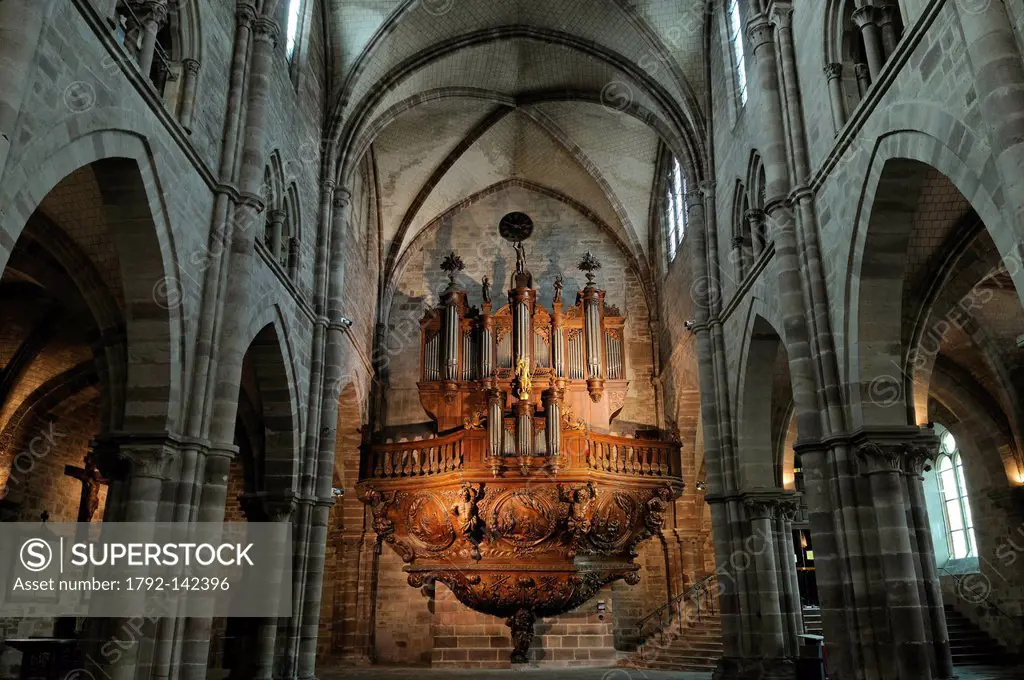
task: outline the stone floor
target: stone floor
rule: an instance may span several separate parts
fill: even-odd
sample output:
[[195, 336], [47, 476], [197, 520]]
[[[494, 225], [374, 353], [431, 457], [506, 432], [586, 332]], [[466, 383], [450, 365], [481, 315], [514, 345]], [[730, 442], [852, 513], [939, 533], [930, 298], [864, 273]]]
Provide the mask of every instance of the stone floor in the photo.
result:
[[[518, 670], [433, 670], [425, 668], [401, 668], [374, 666], [370, 667], [351, 667], [320, 670], [317, 676], [322, 680], [441, 680], [451, 678], [455, 680], [482, 678], [489, 680], [710, 680], [711, 673], [655, 671], [621, 668], [564, 669], [560, 668], [545, 669], [529, 668]], [[1007, 668], [957, 667], [956, 672], [958, 680], [1019, 680], [1024, 677], [1024, 670]]]
[[668, 672], [621, 668], [599, 668], [577, 669], [558, 668], [542, 669], [533, 668], [504, 670], [433, 670], [425, 668], [399, 668], [373, 666], [369, 667], [353, 667], [318, 670], [318, 679], [324, 680], [439, 680], [451, 678], [457, 680], [472, 680], [478, 678], [489, 680], [710, 680], [711, 673]]

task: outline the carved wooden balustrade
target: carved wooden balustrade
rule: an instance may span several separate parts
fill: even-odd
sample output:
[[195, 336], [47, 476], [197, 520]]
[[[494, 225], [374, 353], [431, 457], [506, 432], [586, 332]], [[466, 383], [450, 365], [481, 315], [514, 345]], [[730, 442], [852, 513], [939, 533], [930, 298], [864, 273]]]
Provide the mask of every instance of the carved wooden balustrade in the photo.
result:
[[[535, 456], [528, 459], [529, 469], [538, 471], [557, 467], [560, 481], [576, 481], [580, 474], [592, 472], [610, 475], [681, 483], [679, 443], [569, 430], [562, 433], [563, 452], [559, 457]], [[461, 429], [445, 436], [372, 444], [363, 459], [362, 481], [418, 480], [456, 473], [463, 478], [484, 481], [494, 475], [495, 461], [487, 453], [487, 432], [481, 429]], [[520, 458], [507, 455], [499, 457], [499, 471], [520, 470]]]

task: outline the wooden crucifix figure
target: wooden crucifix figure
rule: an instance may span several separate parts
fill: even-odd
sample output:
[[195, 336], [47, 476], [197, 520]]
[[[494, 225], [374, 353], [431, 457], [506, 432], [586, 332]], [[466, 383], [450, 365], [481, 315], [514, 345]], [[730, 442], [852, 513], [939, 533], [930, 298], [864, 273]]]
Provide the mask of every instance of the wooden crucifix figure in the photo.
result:
[[80, 480], [82, 486], [77, 522], [91, 522], [99, 506], [99, 495], [100, 487], [108, 482], [99, 471], [92, 453], [85, 454], [84, 467], [80, 468], [72, 465], [65, 465], [64, 475]]

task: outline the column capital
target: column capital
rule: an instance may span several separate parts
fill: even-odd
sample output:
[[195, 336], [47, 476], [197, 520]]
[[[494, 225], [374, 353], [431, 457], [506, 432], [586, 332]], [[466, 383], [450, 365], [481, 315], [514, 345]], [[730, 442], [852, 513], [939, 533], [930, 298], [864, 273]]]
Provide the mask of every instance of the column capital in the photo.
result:
[[159, 28], [167, 22], [169, 15], [169, 10], [167, 4], [167, 0], [142, 0], [132, 3], [133, 8], [140, 16], [143, 23], [150, 21], [156, 23]]
[[855, 24], [862, 29], [870, 24], [874, 24], [875, 18], [875, 8], [869, 5], [865, 5], [854, 10], [852, 17]]
[[824, 74], [829, 81], [837, 79], [841, 77], [843, 68], [841, 63], [829, 63], [824, 66]]
[[866, 63], [858, 63], [854, 65], [855, 74], [858, 79], [870, 79], [870, 66]]
[[876, 8], [877, 12], [876, 23], [880, 26], [884, 26], [893, 23], [897, 15], [898, 9], [890, 2], [883, 2], [883, 4]]
[[273, 209], [268, 212], [268, 217], [271, 223], [275, 224], [284, 222], [287, 216], [286, 210], [281, 209]]
[[276, 21], [266, 16], [260, 16], [254, 22], [255, 33], [257, 41], [268, 42], [272, 45], [276, 46], [280, 33], [280, 29]]
[[238, 3], [235, 11], [236, 25], [240, 27], [251, 27], [255, 20], [257, 15], [256, 10], [254, 5], [247, 1], [243, 0]]
[[774, 44], [774, 33], [775, 27], [765, 14], [759, 13], [750, 18], [746, 27], [748, 39], [750, 43], [752, 53], [756, 53], [763, 45]]
[[747, 210], [743, 215], [744, 219], [750, 222], [759, 222], [764, 220], [766, 216], [764, 211], [756, 208]]
[[792, 27], [792, 18], [793, 10], [792, 5], [788, 2], [782, 2], [778, 1], [772, 3], [769, 12], [770, 21], [780, 30], [790, 30]]
[[198, 60], [191, 58], [183, 58], [182, 63], [185, 73], [192, 76], [198, 75], [201, 64]]
[[733, 237], [731, 241], [732, 246], [736, 248], [742, 247], [744, 243], [744, 237], [739, 235]]
[[334, 187], [333, 203], [336, 208], [347, 208], [350, 204], [352, 196], [351, 190], [345, 187]]
[[764, 490], [747, 491], [740, 494], [749, 519], [771, 519], [780, 516], [781, 509], [784, 505], [795, 502], [794, 492], [783, 489], [766, 489]]
[[702, 180], [699, 184], [699, 190], [709, 197], [714, 197], [717, 183], [715, 180]]

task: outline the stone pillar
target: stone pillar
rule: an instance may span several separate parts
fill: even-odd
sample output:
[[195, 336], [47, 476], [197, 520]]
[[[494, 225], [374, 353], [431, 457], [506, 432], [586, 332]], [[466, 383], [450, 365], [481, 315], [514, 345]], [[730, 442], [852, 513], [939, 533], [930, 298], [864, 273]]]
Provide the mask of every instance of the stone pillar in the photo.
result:
[[142, 42], [138, 59], [139, 68], [143, 76], [148, 79], [152, 68], [156, 47], [157, 35], [168, 19], [168, 9], [165, 0], [147, 0], [139, 6], [142, 15], [141, 20], [143, 32]]
[[871, 84], [871, 76], [868, 64], [862, 63], [857, 63], [854, 67], [855, 74], [858, 90], [859, 97], [862, 99], [866, 96]]
[[2, 177], [16, 126], [26, 94], [29, 75], [34, 69], [34, 58], [45, 19], [54, 0], [4, 0], [0, 5], [0, 177]]
[[744, 218], [747, 222], [751, 239], [752, 255], [754, 262], [758, 259], [767, 246], [764, 230], [765, 221], [764, 220], [765, 216], [763, 211], [755, 209], [746, 211]]
[[[257, 636], [255, 654], [257, 658], [256, 669], [254, 680], [273, 680], [275, 651], [279, 618], [275, 617], [269, 617], [260, 621]], [[277, 523], [291, 522], [296, 507], [294, 498], [280, 497], [263, 499], [263, 508], [267, 521]], [[291, 560], [291, 554], [280, 554], [281, 563], [271, 565], [275, 570], [279, 567], [283, 570], [284, 560]], [[273, 574], [269, 580], [274, 581]]]
[[793, 529], [792, 524], [799, 506], [797, 499], [783, 497], [779, 502], [775, 519], [775, 537], [780, 570], [781, 590], [781, 609], [784, 622], [786, 655], [792, 657], [799, 656], [799, 640], [797, 636], [804, 633], [801, 603], [795, 561], [795, 548], [793, 542]]
[[846, 125], [846, 114], [842, 91], [842, 73], [843, 67], [841, 63], [830, 63], [825, 66], [824, 71], [827, 81], [833, 121], [836, 134]]
[[869, 478], [872, 504], [878, 533], [886, 602], [891, 634], [893, 655], [890, 671], [897, 671], [896, 677], [932, 680], [931, 663], [926, 636], [902, 487], [902, 472], [906, 458], [912, 452], [906, 443], [879, 441], [868, 441], [859, 445], [857, 452], [862, 465], [861, 474]]
[[780, 566], [777, 559], [777, 549], [775, 543], [775, 524], [776, 498], [770, 497], [751, 496], [743, 499], [753, 534], [752, 546], [755, 554], [757, 602], [757, 618], [760, 628], [760, 656], [766, 659], [782, 659], [786, 654], [782, 612], [780, 607], [781, 595], [779, 586]]
[[880, 29], [882, 46], [884, 51], [884, 59], [888, 59], [894, 52], [899, 38], [897, 35], [895, 22], [899, 12], [898, 7], [890, 0], [883, 0], [883, 4], [878, 9], [877, 23]]
[[982, 128], [988, 131], [989, 143], [994, 152], [1002, 178], [1007, 202], [1016, 219], [1016, 233], [1020, 234], [1024, 224], [1024, 174], [1020, 170], [1024, 165], [1024, 116], [1019, 115], [1024, 109], [1024, 63], [1005, 4], [994, 0], [990, 2], [961, 2], [956, 4], [974, 77], [973, 86], [978, 98], [978, 107], [986, 123]]
[[[98, 464], [105, 478], [119, 480], [118, 507], [115, 521], [148, 524], [157, 522], [162, 490], [178, 446], [162, 434], [152, 435], [129, 434], [100, 443]], [[104, 638], [108, 640], [105, 644], [116, 644], [120, 654], [101, 655], [99, 663], [103, 665], [104, 677], [114, 680], [135, 680], [140, 664], [140, 645], [143, 635], [138, 634], [138, 623], [129, 618], [110, 620], [110, 626]], [[148, 627], [145, 634], [152, 635]]]
[[187, 132], [191, 133], [196, 100], [196, 94], [200, 65], [199, 61], [191, 58], [187, 58], [182, 61], [183, 70], [182, 93], [179, 106], [178, 119], [182, 126]]
[[736, 283], [742, 282], [745, 277], [746, 273], [750, 268], [744, 256], [744, 237], [740, 235], [732, 237], [732, 257], [735, 267]]
[[871, 6], [863, 6], [853, 11], [853, 21], [860, 29], [865, 48], [867, 62], [872, 82], [876, 81], [885, 61], [881, 35], [878, 25], [875, 21], [875, 8]]
[[288, 246], [287, 269], [288, 276], [292, 281], [297, 281], [300, 255], [300, 242], [297, 237], [293, 236], [288, 239]]
[[282, 255], [283, 231], [286, 214], [284, 210], [274, 209], [269, 212], [268, 219], [269, 217], [270, 242], [268, 246], [273, 259], [280, 264]]
[[306, 534], [306, 561], [298, 665], [300, 678], [314, 678], [314, 673], [324, 571], [325, 552], [330, 511], [334, 504], [333, 478], [337, 436], [338, 392], [342, 378], [344, 334], [348, 326], [343, 316], [344, 298], [344, 264], [346, 248], [345, 235], [350, 234], [351, 206], [351, 190], [339, 186], [334, 193], [334, 207], [329, 246], [326, 307], [327, 324], [319, 421], [321, 426], [317, 451], [316, 472], [309, 524]]
[[935, 662], [933, 669], [936, 678], [946, 680], [954, 677], [951, 650], [938, 571], [923, 485], [923, 473], [938, 448], [921, 446], [912, 450], [905, 463], [904, 473], [910, 504], [910, 519], [916, 538], [924, 597], [922, 602], [930, 628], [931, 641], [934, 648]]

